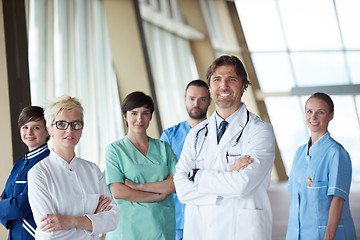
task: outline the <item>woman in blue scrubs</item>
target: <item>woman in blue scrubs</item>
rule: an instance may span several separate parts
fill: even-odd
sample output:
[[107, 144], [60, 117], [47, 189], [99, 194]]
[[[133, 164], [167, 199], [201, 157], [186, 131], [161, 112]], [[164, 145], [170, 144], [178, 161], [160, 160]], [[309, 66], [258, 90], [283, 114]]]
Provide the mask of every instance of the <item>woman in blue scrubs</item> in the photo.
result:
[[49, 137], [46, 128], [43, 111], [42, 107], [30, 106], [23, 109], [19, 117], [18, 124], [22, 141], [27, 145], [28, 150], [24, 157], [17, 160], [14, 165], [10, 175], [6, 183], [5, 188], [0, 197], [0, 221], [9, 231], [9, 240], [33, 240], [36, 227], [28, 200], [28, 194], [27, 173], [34, 165], [49, 155], [49, 150], [47, 145], [47, 141]]
[[354, 225], [350, 211], [349, 202], [349, 194], [351, 182], [352, 170], [350, 157], [346, 150], [337, 142], [331, 137], [328, 131], [328, 124], [333, 119], [334, 113], [334, 106], [330, 97], [323, 93], [314, 93], [307, 101], [305, 106], [306, 122], [311, 134], [308, 143], [297, 149], [289, 178], [290, 206], [288, 226], [286, 239], [291, 240], [295, 239], [308, 240], [318, 239], [322, 240], [337, 239], [356, 240]]

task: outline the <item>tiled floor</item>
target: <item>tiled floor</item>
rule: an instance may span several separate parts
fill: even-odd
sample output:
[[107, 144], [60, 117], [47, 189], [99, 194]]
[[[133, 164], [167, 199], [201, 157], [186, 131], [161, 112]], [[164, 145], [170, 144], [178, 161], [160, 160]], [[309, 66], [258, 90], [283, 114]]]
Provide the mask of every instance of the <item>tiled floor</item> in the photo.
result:
[[[287, 182], [283, 182], [279, 183], [272, 183], [269, 190], [269, 194], [272, 206], [273, 216], [273, 227], [272, 240], [284, 240], [286, 235], [286, 231], [288, 218], [288, 210], [290, 198], [287, 189]], [[357, 240], [360, 240], [360, 182], [353, 182], [351, 187], [350, 196], [350, 207], [356, 230]]]

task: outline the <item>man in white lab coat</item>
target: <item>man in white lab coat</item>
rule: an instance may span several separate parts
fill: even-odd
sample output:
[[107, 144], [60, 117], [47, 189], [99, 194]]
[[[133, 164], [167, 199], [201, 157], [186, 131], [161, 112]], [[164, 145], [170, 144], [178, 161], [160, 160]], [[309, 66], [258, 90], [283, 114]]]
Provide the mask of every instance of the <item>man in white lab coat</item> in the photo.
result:
[[271, 240], [272, 220], [271, 207], [267, 192], [270, 181], [270, 176], [275, 154], [274, 136], [272, 126], [247, 110], [245, 104], [241, 102], [241, 98], [249, 83], [244, 66], [236, 56], [221, 56], [215, 60], [209, 68], [206, 76], [208, 81], [212, 99], [215, 103], [216, 110], [211, 117], [191, 129], [186, 139], [181, 156], [177, 165], [174, 180], [177, 194], [180, 202], [186, 203], [185, 215], [184, 240], [230, 240], [234, 239], [255, 240]]

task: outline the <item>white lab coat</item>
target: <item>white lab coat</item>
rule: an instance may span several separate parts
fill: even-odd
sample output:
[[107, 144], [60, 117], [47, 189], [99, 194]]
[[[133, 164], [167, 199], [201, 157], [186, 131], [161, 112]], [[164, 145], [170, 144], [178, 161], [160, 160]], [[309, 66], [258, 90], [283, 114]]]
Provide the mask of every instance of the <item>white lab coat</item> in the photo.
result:
[[[249, 112], [249, 122], [244, 129], [247, 119], [247, 110], [244, 103], [234, 120], [230, 124], [218, 145], [215, 118], [215, 113], [208, 119], [191, 129], [185, 141], [183, 150], [176, 168], [174, 179], [177, 194], [180, 202], [186, 203], [185, 214], [184, 240], [230, 240], [234, 239], [241, 240], [270, 240], [272, 232], [272, 216], [270, 203], [267, 192], [270, 182], [271, 171], [275, 157], [274, 136], [271, 124], [265, 122], [255, 115]], [[245, 170], [229, 172], [232, 163], [239, 157], [229, 157], [229, 163], [226, 161], [226, 152], [230, 155], [249, 155], [255, 160]], [[188, 174], [195, 166], [201, 169], [195, 178], [195, 183], [188, 180]], [[195, 162], [195, 142], [197, 138], [197, 156]], [[235, 142], [244, 127], [243, 133], [236, 145]], [[208, 134], [204, 141], [206, 131], [204, 126], [208, 124]]]
[[[37, 226], [35, 234], [36, 240], [47, 240], [51, 239], [62, 240], [99, 240], [99, 234], [109, 232], [116, 229], [119, 219], [120, 214], [115, 202], [111, 195], [105, 182], [104, 177], [99, 168], [93, 163], [75, 156], [70, 163], [67, 162], [59, 156], [52, 150], [49, 156], [38, 163], [28, 172], [28, 189], [29, 201]], [[91, 232], [78, 228], [49, 232], [45, 232], [40, 229], [41, 224], [40, 219], [47, 214], [57, 214], [67, 216], [87, 216], [92, 223], [93, 231]], [[98, 205], [99, 199], [101, 195], [105, 197], [110, 197], [112, 201], [109, 206], [113, 207], [108, 211], [98, 213], [94, 213]]]

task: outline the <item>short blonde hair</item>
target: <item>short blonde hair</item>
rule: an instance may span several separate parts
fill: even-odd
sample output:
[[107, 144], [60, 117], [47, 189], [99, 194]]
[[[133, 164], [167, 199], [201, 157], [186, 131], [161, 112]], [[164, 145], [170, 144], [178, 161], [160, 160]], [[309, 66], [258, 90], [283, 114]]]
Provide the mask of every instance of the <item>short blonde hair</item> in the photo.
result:
[[65, 95], [58, 98], [53, 102], [48, 105], [45, 110], [44, 113], [46, 121], [46, 124], [49, 128], [55, 119], [56, 115], [60, 112], [64, 110], [69, 110], [76, 111], [80, 112], [81, 116], [81, 120], [83, 121], [83, 111], [84, 111], [79, 99]]

